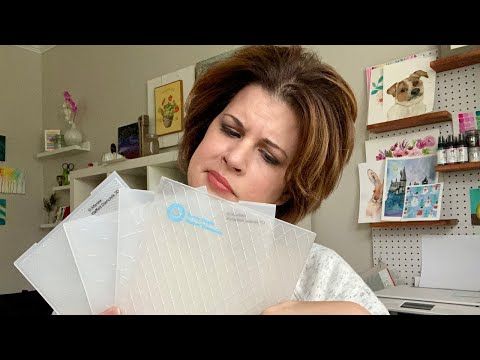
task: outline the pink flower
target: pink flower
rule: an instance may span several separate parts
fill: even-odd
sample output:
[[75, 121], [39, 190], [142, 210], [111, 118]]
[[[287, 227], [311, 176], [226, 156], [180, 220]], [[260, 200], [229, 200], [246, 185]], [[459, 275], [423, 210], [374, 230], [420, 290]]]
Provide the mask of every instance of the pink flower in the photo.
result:
[[399, 148], [398, 148], [393, 151], [394, 158], [395, 157], [401, 157], [405, 155], [405, 151]]
[[[63, 110], [64, 108], [65, 120], [70, 124], [72, 124], [75, 120], [78, 109], [76, 102], [73, 99], [68, 91], [64, 91], [63, 95], [64, 97]], [[73, 113], [73, 118], [72, 116]]]
[[431, 147], [435, 145], [435, 138], [433, 136], [429, 135], [430, 136], [426, 136], [424, 140], [426, 142], [426, 146], [429, 147]]
[[382, 160], [386, 159], [385, 158], [384, 154], [382, 153], [380, 153], [376, 155], [376, 159], [377, 161]]
[[420, 150], [418, 149], [420, 148], [414, 148], [409, 154], [409, 156], [418, 156], [422, 155], [422, 151]]
[[426, 141], [421, 139], [416, 141], [416, 146], [418, 149], [422, 149], [426, 147], [427, 145]]

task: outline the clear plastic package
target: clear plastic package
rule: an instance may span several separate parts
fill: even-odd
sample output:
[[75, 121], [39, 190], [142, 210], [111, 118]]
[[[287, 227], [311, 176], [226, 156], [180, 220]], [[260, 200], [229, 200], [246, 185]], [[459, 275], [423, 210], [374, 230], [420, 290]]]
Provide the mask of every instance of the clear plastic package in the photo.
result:
[[257, 314], [271, 305], [290, 299], [316, 235], [312, 232], [269, 216], [237, 203], [233, 203], [169, 179], [162, 177], [154, 201], [126, 209], [120, 206], [119, 213], [124, 228], [119, 227], [119, 240], [127, 242], [131, 239], [138, 244], [138, 231], [142, 231], [136, 257], [136, 263], [126, 285], [129, 295], [116, 297], [116, 303], [126, 314]]

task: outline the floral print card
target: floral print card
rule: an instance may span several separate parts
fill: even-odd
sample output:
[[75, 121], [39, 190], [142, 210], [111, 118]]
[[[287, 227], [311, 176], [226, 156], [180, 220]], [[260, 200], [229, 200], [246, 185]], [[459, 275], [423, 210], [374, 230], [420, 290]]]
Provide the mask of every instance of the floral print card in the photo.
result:
[[425, 131], [407, 134], [398, 136], [365, 141], [366, 155], [366, 162], [383, 160], [387, 158], [398, 158], [436, 155], [438, 144], [438, 137], [441, 135], [439, 129], [435, 129]]
[[408, 186], [406, 188], [405, 199], [402, 217], [402, 221], [414, 221], [435, 220], [439, 220], [440, 218], [442, 194], [443, 190], [443, 183], [437, 183], [435, 184]]

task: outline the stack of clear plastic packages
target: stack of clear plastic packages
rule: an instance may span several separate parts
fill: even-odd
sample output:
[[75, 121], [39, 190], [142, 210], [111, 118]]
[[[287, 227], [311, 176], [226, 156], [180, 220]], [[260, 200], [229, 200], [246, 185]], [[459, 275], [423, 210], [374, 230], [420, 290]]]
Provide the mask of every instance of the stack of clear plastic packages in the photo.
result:
[[[246, 202], [234, 203], [207, 193], [206, 189], [193, 188], [162, 176], [156, 192], [130, 189], [115, 172], [95, 189], [90, 196], [62, 223], [38, 244], [33, 246], [14, 263], [58, 314], [97, 314], [113, 305], [119, 306], [123, 314], [257, 314], [267, 307], [291, 298], [315, 237], [314, 233], [274, 218], [275, 205]], [[34, 251], [38, 248], [47, 248], [51, 238], [60, 238], [61, 251]], [[64, 256], [67, 260], [48, 263], [48, 256]], [[109, 211], [97, 209], [106, 199], [110, 199]], [[57, 275], [54, 281], [47, 279], [55, 270]]]
[[[16, 267], [49, 304], [57, 314], [93, 314], [84, 285], [85, 279], [81, 278], [78, 266], [80, 255], [71, 250], [82, 249], [81, 242], [78, 247], [76, 242], [67, 236], [68, 224], [82, 222], [85, 218], [94, 223], [103, 218], [111, 221], [112, 228], [107, 231], [114, 234], [118, 231], [114, 227], [118, 213], [118, 193], [120, 188], [128, 188], [128, 186], [115, 171], [93, 190], [88, 198], [84, 201], [65, 219], [53, 229], [39, 242], [34, 244], [13, 263]], [[110, 268], [115, 267], [115, 264], [108, 263], [105, 259], [101, 259], [96, 248], [104, 244], [94, 243], [96, 249], [87, 255]], [[90, 233], [81, 239], [86, 246], [92, 245], [90, 235], [101, 239], [101, 235]], [[116, 253], [116, 236], [114, 235], [113, 241], [115, 248], [108, 250], [113, 252], [107, 257], [111, 259]], [[104, 282], [102, 286], [111, 287], [112, 285]]]

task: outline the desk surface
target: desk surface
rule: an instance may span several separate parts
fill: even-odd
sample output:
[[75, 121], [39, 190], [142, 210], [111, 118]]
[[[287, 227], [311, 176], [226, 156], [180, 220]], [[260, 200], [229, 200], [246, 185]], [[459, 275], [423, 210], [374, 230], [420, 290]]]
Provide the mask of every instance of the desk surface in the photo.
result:
[[462, 315], [460, 314], [471, 315], [480, 315], [480, 292], [440, 289], [426, 288], [403, 286], [398, 286], [380, 290], [375, 293], [387, 308], [389, 311], [416, 314], [434, 314], [438, 315], [443, 314]]

